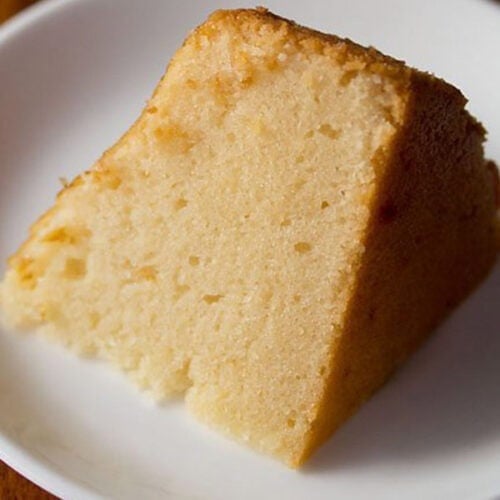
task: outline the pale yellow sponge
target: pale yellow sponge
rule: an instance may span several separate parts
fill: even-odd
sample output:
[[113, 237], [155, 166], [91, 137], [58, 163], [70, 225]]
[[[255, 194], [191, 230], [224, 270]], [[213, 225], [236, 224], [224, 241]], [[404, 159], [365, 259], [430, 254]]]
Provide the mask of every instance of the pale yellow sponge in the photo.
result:
[[58, 196], [56, 203], [32, 228], [28, 240], [10, 260], [1, 295], [4, 315], [13, 326], [34, 328], [80, 352], [110, 360], [159, 398], [184, 392], [188, 408], [203, 421], [295, 467], [302, 463], [391, 373], [451, 309], [486, 275], [496, 256], [494, 172], [483, 159], [483, 129], [464, 109], [465, 99], [454, 87], [352, 42], [308, 30], [261, 10], [218, 11], [185, 40], [139, 119], [116, 145]]

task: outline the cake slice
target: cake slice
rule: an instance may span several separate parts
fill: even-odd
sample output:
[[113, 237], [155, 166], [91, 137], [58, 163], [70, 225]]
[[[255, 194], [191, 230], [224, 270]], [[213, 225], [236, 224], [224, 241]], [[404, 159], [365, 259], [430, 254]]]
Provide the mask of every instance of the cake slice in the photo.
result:
[[465, 98], [454, 87], [370, 49], [295, 25], [262, 9], [216, 12], [186, 39], [135, 125], [94, 166], [61, 191], [53, 207], [35, 223], [26, 242], [10, 259], [1, 294], [3, 312], [9, 324], [19, 328], [33, 328], [81, 353], [107, 359], [159, 399], [184, 393], [187, 407], [202, 421], [296, 467], [374, 392], [445, 316], [485, 277], [496, 257], [495, 169], [483, 159], [484, 129], [464, 110]]

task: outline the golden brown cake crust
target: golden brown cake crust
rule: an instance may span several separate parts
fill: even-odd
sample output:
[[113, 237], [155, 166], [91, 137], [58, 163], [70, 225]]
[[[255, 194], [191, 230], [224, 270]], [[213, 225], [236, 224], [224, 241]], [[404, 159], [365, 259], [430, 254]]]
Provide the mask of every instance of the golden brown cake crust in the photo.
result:
[[[402, 90], [410, 83], [418, 80], [431, 81], [439, 88], [440, 92], [454, 98], [464, 106], [467, 101], [459, 89], [430, 73], [421, 71], [406, 65], [404, 61], [396, 59], [384, 54], [373, 47], [366, 47], [348, 39], [325, 33], [300, 25], [295, 22], [279, 16], [271, 12], [266, 7], [258, 7], [254, 9], [221, 10], [214, 12], [196, 31], [209, 34], [212, 26], [222, 21], [233, 24], [239, 29], [245, 29], [247, 24], [252, 30], [257, 30], [263, 26], [271, 26], [276, 30], [283, 30], [286, 34], [287, 39], [296, 43], [303, 49], [322, 53], [331, 56], [335, 61], [351, 67], [354, 72], [359, 71], [373, 72], [383, 77], [400, 80]], [[484, 131], [478, 121], [471, 117], [471, 118]]]

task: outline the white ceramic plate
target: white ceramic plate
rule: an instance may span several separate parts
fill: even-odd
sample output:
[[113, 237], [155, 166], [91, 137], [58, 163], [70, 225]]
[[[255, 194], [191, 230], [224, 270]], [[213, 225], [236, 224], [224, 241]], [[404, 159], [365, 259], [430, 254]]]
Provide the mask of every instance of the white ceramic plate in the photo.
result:
[[[487, 282], [459, 309], [408, 365], [325, 445], [303, 471], [295, 472], [230, 442], [194, 422], [177, 402], [158, 408], [127, 383], [124, 378], [101, 363], [77, 359], [60, 348], [37, 339], [0, 332], [0, 458], [42, 486], [60, 496], [73, 499], [91, 498], [288, 499], [499, 499], [500, 495], [500, 265]], [[40, 3], [0, 29], [0, 258], [2, 263], [24, 238], [28, 224], [53, 201], [61, 175], [69, 178], [90, 165], [134, 120], [184, 35], [214, 8], [240, 6], [241, 1], [151, 0], [57, 0]], [[268, 0], [267, 5], [280, 14], [326, 31], [332, 31], [378, 47], [417, 66], [437, 73], [460, 87], [471, 100], [470, 107], [490, 131], [487, 153], [500, 160], [500, 4], [483, 0], [389, 0], [374, 2], [362, 0]]]

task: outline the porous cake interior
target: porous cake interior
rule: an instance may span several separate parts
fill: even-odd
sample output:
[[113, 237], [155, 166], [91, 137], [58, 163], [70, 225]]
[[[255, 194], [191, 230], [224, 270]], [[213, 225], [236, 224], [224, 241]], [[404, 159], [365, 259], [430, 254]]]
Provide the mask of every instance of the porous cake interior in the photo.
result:
[[377, 178], [384, 163], [380, 161], [403, 115], [404, 103], [391, 82], [369, 72], [358, 72], [356, 65], [338, 56], [334, 47], [300, 36], [290, 37], [283, 25], [233, 23], [217, 15], [189, 38], [175, 57], [144, 113], [117, 145], [59, 195], [56, 206], [34, 225], [28, 242], [13, 256], [2, 292], [9, 320], [17, 326], [40, 326], [43, 332], [81, 352], [108, 359], [127, 371], [136, 382], [159, 398], [185, 392], [188, 406], [203, 420], [291, 463], [297, 463], [303, 451], [325, 387], [332, 354], [364, 249], [363, 240]]

